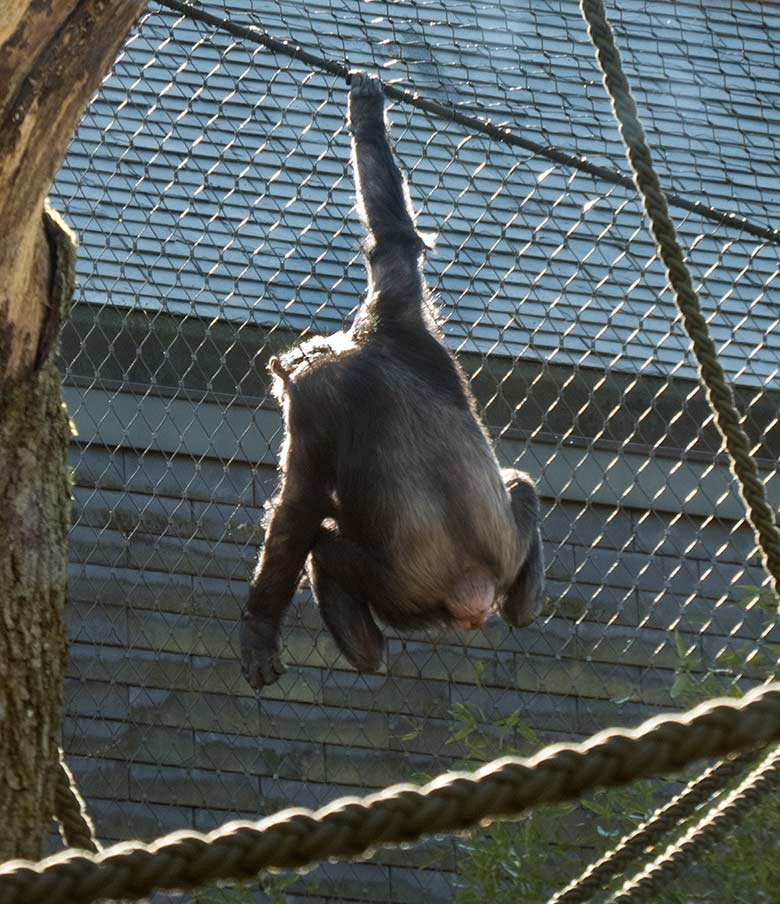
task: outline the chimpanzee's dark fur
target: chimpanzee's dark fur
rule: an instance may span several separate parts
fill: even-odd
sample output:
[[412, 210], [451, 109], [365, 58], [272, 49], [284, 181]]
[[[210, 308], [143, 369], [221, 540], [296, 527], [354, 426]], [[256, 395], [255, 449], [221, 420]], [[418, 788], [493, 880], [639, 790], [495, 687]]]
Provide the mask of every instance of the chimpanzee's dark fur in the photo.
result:
[[458, 363], [447, 349], [435, 320], [422, 272], [424, 244], [415, 227], [406, 185], [395, 163], [385, 123], [382, 83], [363, 74], [352, 77], [349, 106], [357, 198], [367, 234], [368, 294], [349, 332], [305, 342], [271, 364], [286, 424], [281, 491], [272, 508], [265, 541], [241, 624], [241, 652], [244, 675], [255, 689], [275, 681], [282, 672], [279, 638], [281, 622], [308, 559], [308, 573], [324, 619], [342, 653], [358, 670], [376, 670], [383, 654], [384, 638], [374, 619], [399, 628], [415, 628], [438, 622], [477, 627], [494, 604], [511, 626], [527, 626], [541, 610], [544, 581], [536, 492], [530, 479], [519, 471], [500, 471]]

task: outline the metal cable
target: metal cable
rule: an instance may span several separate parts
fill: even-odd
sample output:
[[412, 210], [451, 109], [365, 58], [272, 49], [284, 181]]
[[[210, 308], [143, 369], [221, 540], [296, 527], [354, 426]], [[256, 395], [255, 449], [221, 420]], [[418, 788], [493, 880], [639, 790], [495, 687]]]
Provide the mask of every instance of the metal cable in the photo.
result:
[[[521, 148], [556, 163], [573, 168], [609, 183], [634, 190], [636, 186], [632, 178], [614, 170], [591, 163], [585, 157], [517, 135], [511, 128], [462, 113], [457, 108], [445, 105], [421, 96], [417, 93], [384, 83], [385, 95], [450, 122], [456, 123], [508, 146]], [[318, 69], [345, 79], [350, 71], [348, 65], [313, 54], [296, 44], [276, 38], [260, 28], [240, 25], [215, 15], [192, 3], [181, 0], [155, 0], [158, 5], [178, 13], [192, 20], [202, 22], [234, 36], [246, 39], [277, 53], [297, 60], [314, 69]], [[732, 227], [771, 243], [780, 245], [780, 230], [755, 224], [742, 215], [721, 210], [697, 201], [692, 201], [676, 193], [668, 192], [666, 196], [669, 203], [721, 225]]]

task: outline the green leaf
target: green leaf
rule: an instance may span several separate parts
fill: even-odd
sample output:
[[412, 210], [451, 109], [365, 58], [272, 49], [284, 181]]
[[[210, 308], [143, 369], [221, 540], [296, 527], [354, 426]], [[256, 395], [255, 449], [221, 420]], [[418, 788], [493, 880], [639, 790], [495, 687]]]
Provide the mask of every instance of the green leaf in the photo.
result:
[[672, 699], [677, 700], [684, 696], [693, 692], [695, 687], [693, 682], [687, 673], [681, 672], [675, 676], [670, 692]]
[[518, 722], [517, 726], [517, 730], [521, 737], [526, 740], [533, 743], [538, 743], [539, 739], [538, 735], [533, 728], [522, 722]]

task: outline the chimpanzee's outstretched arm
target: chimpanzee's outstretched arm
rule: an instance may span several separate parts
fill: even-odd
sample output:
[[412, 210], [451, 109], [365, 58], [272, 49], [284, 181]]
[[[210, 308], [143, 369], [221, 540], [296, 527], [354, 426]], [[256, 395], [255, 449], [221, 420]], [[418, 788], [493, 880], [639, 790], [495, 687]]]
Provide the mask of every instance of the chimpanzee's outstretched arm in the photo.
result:
[[374, 293], [378, 314], [394, 317], [418, 316], [425, 288], [421, 270], [421, 258], [425, 246], [416, 229], [407, 186], [394, 157], [384, 113], [384, 94], [380, 81], [363, 73], [352, 73], [349, 100], [349, 125], [352, 135], [354, 173], [359, 212], [367, 231], [366, 256], [369, 269], [369, 298]]

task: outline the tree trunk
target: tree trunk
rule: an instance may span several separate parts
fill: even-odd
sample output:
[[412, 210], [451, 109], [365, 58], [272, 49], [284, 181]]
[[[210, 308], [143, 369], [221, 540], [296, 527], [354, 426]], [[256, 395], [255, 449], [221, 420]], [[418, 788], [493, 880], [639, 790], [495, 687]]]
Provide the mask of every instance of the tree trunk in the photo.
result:
[[72, 295], [75, 244], [57, 215], [44, 211], [44, 199], [86, 103], [110, 65], [128, 31], [146, 3], [139, 0], [0, 0], [0, 815], [0, 861], [17, 857], [36, 859], [43, 853], [46, 831], [51, 821], [61, 732], [63, 679], [66, 649], [63, 616], [65, 597], [70, 491], [66, 460], [69, 424], [63, 405], [56, 356], [61, 325]]
[[[50, 820], [61, 726], [63, 678], [66, 656], [63, 615], [65, 601], [70, 494], [66, 458], [69, 423], [62, 405], [60, 380], [55, 361], [57, 343], [52, 343], [29, 378], [3, 390], [0, 400], [0, 586], [2, 590], [0, 642], [0, 813], [0, 861], [12, 856], [36, 859], [42, 855], [43, 830]], [[51, 270], [57, 275], [46, 327], [52, 335], [58, 335], [62, 316], [71, 294], [74, 247], [69, 235], [51, 218], [46, 233]], [[9, 336], [8, 324], [0, 323], [0, 335]]]

